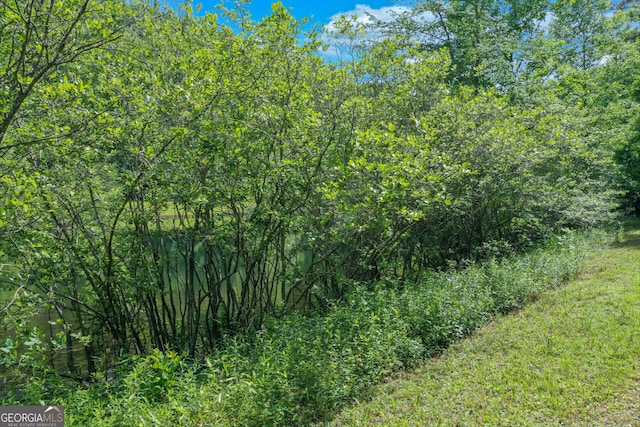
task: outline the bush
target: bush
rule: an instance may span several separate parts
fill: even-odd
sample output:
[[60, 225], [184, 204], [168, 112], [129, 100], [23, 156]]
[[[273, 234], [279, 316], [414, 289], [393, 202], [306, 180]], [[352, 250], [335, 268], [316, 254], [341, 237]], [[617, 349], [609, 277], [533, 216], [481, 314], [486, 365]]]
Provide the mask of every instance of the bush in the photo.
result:
[[435, 353], [454, 341], [472, 332], [493, 316], [522, 306], [544, 290], [558, 285], [577, 272], [586, 253], [607, 242], [612, 234], [594, 232], [586, 234], [568, 233], [523, 256], [506, 258], [468, 267], [463, 270], [426, 274], [419, 282], [399, 287], [397, 283], [382, 282], [367, 288], [354, 284], [345, 304], [333, 307], [325, 316], [305, 316], [295, 313], [271, 320], [254, 336], [228, 338], [221, 349], [199, 365], [187, 363], [177, 354], [155, 352], [149, 356], [133, 360], [131, 366], [123, 370], [117, 383], [98, 378], [95, 384], [64, 399], [70, 425], [164, 425], [187, 426], [214, 425], [302, 425], [330, 416], [338, 409], [354, 399], [365, 397], [370, 386], [392, 373]]

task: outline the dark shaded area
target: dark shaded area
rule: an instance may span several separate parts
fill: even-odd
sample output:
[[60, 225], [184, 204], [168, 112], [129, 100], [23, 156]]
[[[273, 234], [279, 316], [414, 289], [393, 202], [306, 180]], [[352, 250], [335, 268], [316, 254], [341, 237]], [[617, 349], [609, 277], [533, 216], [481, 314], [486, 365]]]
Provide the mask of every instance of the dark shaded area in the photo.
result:
[[636, 233], [636, 231], [640, 230], [640, 217], [636, 216], [630, 216], [625, 219], [624, 226], [625, 234], [623, 240], [614, 244], [614, 247], [619, 248], [640, 248], [640, 233]]

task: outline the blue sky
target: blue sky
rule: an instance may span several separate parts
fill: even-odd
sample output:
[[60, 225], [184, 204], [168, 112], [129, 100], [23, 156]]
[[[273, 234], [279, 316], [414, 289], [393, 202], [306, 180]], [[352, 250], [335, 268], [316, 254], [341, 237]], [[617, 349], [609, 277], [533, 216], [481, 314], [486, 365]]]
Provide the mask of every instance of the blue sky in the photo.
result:
[[[330, 23], [332, 19], [343, 13], [352, 13], [357, 12], [360, 16], [364, 16], [364, 10], [377, 16], [386, 16], [391, 8], [397, 3], [402, 3], [391, 0], [307, 0], [282, 0], [283, 5], [290, 9], [292, 13], [296, 18], [313, 17], [312, 22], [326, 25]], [[258, 20], [270, 12], [273, 1], [269, 0], [255, 0], [249, 5], [249, 9], [252, 14], [254, 19]], [[214, 6], [219, 3], [219, 0], [194, 0], [194, 4], [202, 4], [204, 11], [213, 10]]]
[[[351, 15], [358, 15], [358, 23], [366, 23], [370, 22], [369, 14], [382, 21], [388, 21], [393, 19], [394, 13], [399, 13], [409, 9], [408, 0], [281, 0], [284, 6], [289, 9], [294, 17], [300, 19], [307, 17], [311, 18], [310, 24], [323, 24], [328, 32], [332, 32], [335, 28], [332, 24], [337, 18], [344, 14]], [[271, 7], [275, 0], [253, 0], [248, 6], [249, 11], [255, 21], [259, 21], [265, 16], [271, 13]], [[342, 58], [343, 55], [350, 55], [349, 49], [344, 50], [342, 44], [335, 40], [329, 41], [325, 39], [329, 43], [321, 55], [330, 61]], [[201, 4], [202, 8], [199, 13], [203, 14], [209, 11], [215, 11], [215, 7], [219, 4], [221, 0], [192, 0], [193, 7]], [[233, 0], [227, 0], [223, 3], [228, 7], [232, 6]], [[179, 4], [184, 0], [166, 0]]]
[[[356, 5], [367, 6], [372, 9], [379, 9], [385, 7], [392, 6], [391, 2], [384, 0], [355, 1], [335, 0], [282, 0], [284, 7], [291, 8], [292, 14], [298, 18], [309, 16], [313, 16], [313, 21], [319, 23], [325, 24], [329, 23], [332, 17], [344, 12], [350, 12], [356, 10]], [[250, 6], [255, 18], [269, 12], [272, 2], [268, 0], [254, 0]]]

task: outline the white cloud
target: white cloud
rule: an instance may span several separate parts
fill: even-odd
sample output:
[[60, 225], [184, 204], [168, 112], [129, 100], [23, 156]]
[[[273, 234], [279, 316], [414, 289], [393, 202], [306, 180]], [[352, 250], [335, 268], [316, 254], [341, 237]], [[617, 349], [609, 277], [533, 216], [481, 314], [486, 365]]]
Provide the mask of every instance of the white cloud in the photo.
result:
[[[347, 20], [342, 22], [352, 26], [353, 29], [365, 27], [375, 21], [390, 22], [396, 19], [397, 15], [408, 12], [412, 9], [404, 6], [390, 6], [378, 8], [377, 9], [365, 4], [356, 4], [354, 9], [338, 13], [332, 16], [329, 23], [324, 26], [325, 35], [324, 39], [328, 46], [324, 53], [325, 57], [330, 58], [335, 58], [342, 57], [349, 54], [349, 47], [350, 43], [348, 37], [338, 36], [338, 23], [342, 18]], [[367, 29], [364, 38], [366, 40], [372, 40], [381, 37], [381, 34], [371, 29]]]
[[547, 31], [550, 27], [552, 22], [555, 18], [555, 16], [552, 11], [547, 11], [543, 20], [535, 20], [534, 22], [536, 27], [536, 31], [538, 32], [543, 31]]
[[338, 13], [332, 16], [330, 22], [324, 27], [328, 31], [333, 31], [336, 29], [335, 24], [338, 19], [345, 15], [353, 20], [354, 24], [359, 24], [366, 25], [373, 22], [372, 17], [383, 22], [388, 22], [393, 21], [398, 14], [410, 11], [409, 7], [401, 6], [389, 6], [375, 9], [368, 5], [364, 4], [356, 4], [355, 9], [348, 11]]
[[[367, 41], [378, 40], [385, 37], [382, 32], [371, 27], [367, 27], [377, 21], [384, 23], [393, 22], [402, 15], [412, 12], [413, 8], [405, 6], [389, 6], [378, 8], [374, 8], [366, 4], [356, 4], [354, 9], [338, 13], [332, 16], [329, 22], [324, 27], [324, 34], [323, 39], [326, 44], [326, 48], [323, 53], [326, 58], [332, 60], [332, 59], [343, 58], [352, 56], [352, 52], [351, 47], [354, 41]], [[411, 19], [418, 23], [432, 22], [436, 20], [435, 15], [429, 11], [424, 11], [411, 17]], [[348, 37], [339, 35], [339, 27], [346, 28], [365, 30], [361, 33], [359, 33], [355, 40]]]

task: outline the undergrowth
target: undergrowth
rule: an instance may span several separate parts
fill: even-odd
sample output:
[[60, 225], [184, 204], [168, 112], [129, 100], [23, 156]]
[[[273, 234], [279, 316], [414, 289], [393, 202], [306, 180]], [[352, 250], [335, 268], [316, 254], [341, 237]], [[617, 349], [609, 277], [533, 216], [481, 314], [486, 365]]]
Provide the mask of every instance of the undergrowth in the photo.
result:
[[586, 254], [610, 242], [614, 234], [594, 231], [586, 233], [568, 232], [538, 249], [526, 254], [469, 266], [462, 270], [427, 274], [418, 283], [402, 284], [382, 281], [371, 287], [354, 286], [345, 303], [335, 306], [325, 316], [309, 317], [294, 313], [270, 322], [252, 339], [237, 337], [228, 339], [223, 347], [198, 364], [174, 353], [157, 351], [146, 357], [135, 358], [122, 366], [115, 379], [96, 377], [91, 385], [64, 395], [49, 396], [43, 391], [43, 400], [64, 405], [68, 426], [113, 426], [162, 425], [183, 426], [236, 425], [300, 425], [328, 418], [347, 403], [364, 398], [371, 386], [387, 376], [439, 351], [455, 340], [469, 334], [498, 313], [505, 313], [523, 306], [545, 290], [558, 286], [577, 272]]
[[610, 426], [640, 426], [640, 332], [640, 222], [630, 223], [623, 240], [585, 261], [579, 274], [563, 286], [544, 292], [536, 302], [515, 313], [494, 320], [469, 337], [455, 342], [436, 358], [422, 362], [414, 369], [399, 373], [376, 386], [366, 402], [356, 403], [341, 411], [327, 426], [475, 426], [512, 427], [570, 426], [577, 427]]

